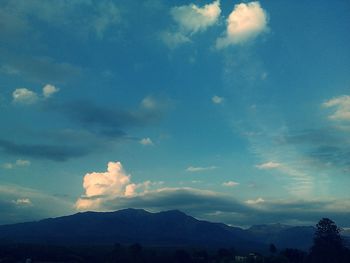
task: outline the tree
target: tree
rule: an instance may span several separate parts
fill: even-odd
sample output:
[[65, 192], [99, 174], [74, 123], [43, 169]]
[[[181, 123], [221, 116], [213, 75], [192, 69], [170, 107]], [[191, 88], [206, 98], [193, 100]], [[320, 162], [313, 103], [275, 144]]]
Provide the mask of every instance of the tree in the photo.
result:
[[277, 248], [276, 247], [272, 242], [269, 247], [269, 250], [271, 254], [275, 254], [277, 252]]
[[346, 249], [343, 244], [343, 241], [340, 235], [340, 228], [331, 220], [327, 218], [322, 218], [316, 226], [316, 230], [314, 236], [314, 243], [310, 250], [309, 259], [310, 262], [325, 263], [340, 263], [345, 262], [344, 260]]

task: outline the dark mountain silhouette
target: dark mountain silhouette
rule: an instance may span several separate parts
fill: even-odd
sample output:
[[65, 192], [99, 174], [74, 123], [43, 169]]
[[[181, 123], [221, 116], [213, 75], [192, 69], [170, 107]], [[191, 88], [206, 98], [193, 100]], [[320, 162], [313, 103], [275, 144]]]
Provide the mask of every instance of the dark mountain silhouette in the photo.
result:
[[279, 248], [288, 247], [307, 249], [311, 246], [314, 232], [314, 227], [294, 227], [277, 224], [254, 226], [246, 230], [219, 223], [213, 223], [196, 219], [177, 210], [155, 213], [151, 213], [141, 209], [125, 209], [114, 212], [86, 212], [62, 217], [46, 219], [40, 221], [0, 226], [0, 240], [11, 240], [15, 242], [55, 244], [85, 244], [102, 245], [118, 243], [130, 244], [138, 242], [144, 245], [165, 246], [197, 246], [220, 247], [234, 247], [239, 249], [261, 251], [266, 250], [271, 242]]
[[280, 224], [271, 224], [267, 225], [256, 225], [251, 227], [247, 230], [254, 238], [257, 242], [270, 243], [276, 244], [280, 248], [289, 248], [306, 249], [310, 247], [313, 241], [315, 231], [315, 227], [311, 226], [292, 226]]

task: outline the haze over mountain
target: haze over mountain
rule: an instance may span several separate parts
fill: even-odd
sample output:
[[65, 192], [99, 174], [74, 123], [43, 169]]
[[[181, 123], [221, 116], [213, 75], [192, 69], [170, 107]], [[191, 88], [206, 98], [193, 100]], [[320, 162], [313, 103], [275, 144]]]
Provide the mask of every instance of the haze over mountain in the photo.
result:
[[285, 247], [308, 249], [311, 244], [314, 231], [314, 227], [295, 227], [278, 224], [253, 226], [247, 229], [233, 227], [220, 223], [214, 223], [195, 219], [178, 210], [173, 210], [156, 213], [151, 213], [141, 209], [126, 209], [113, 212], [85, 212], [63, 217], [45, 219], [40, 221], [0, 226], [0, 239], [17, 242], [63, 244], [98, 244], [102, 245], [118, 243], [128, 244], [137, 242], [144, 245], [163, 246], [188, 246], [233, 247], [241, 249], [260, 251], [266, 250], [269, 244], [273, 243], [280, 248]]

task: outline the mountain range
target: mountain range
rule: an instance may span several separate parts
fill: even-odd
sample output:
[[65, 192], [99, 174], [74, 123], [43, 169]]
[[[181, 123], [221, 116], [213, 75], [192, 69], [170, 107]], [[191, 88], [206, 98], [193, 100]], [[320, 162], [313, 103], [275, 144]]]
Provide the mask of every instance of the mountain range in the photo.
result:
[[310, 226], [289, 226], [280, 224], [262, 225], [256, 225], [246, 229], [196, 219], [178, 210], [173, 210], [155, 213], [151, 213], [141, 209], [124, 209], [113, 212], [85, 212], [67, 216], [45, 219], [39, 221], [0, 226], [0, 240], [25, 243], [63, 244], [104, 245], [119, 243], [126, 244], [137, 243], [150, 246], [195, 246], [218, 247], [233, 247], [238, 249], [254, 251], [266, 251], [271, 242], [278, 248], [296, 248], [306, 250], [311, 246], [315, 228]]

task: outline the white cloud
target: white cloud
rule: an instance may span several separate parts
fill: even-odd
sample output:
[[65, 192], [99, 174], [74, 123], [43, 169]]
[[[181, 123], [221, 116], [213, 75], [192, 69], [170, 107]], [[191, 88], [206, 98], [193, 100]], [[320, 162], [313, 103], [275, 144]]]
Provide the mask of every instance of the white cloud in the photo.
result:
[[229, 182], [225, 182], [221, 185], [228, 187], [234, 187], [239, 185], [239, 183], [237, 182], [231, 181], [227, 181]]
[[258, 165], [256, 165], [256, 168], [263, 170], [274, 169], [279, 168], [283, 165], [281, 163], [275, 162], [270, 161], [270, 162], [263, 163]]
[[11, 163], [4, 163], [2, 166], [3, 169], [13, 169], [14, 165]]
[[195, 33], [199, 31], [204, 31], [210, 26], [214, 25], [217, 21], [219, 17], [221, 12], [220, 5], [220, 1], [214, 1], [213, 3], [200, 7], [194, 4], [186, 5], [172, 8], [171, 13], [173, 19], [177, 22], [181, 29], [186, 32]]
[[140, 144], [147, 146], [151, 146], [154, 145], [153, 141], [148, 137], [146, 138], [144, 138], [140, 140]]
[[224, 98], [222, 97], [220, 97], [216, 95], [212, 97], [212, 102], [215, 104], [221, 104], [224, 100]]
[[260, 197], [254, 200], [249, 200], [245, 201], [247, 204], [252, 205], [260, 204], [265, 202], [266, 201], [262, 198]]
[[17, 103], [30, 104], [35, 103], [38, 99], [38, 95], [34, 92], [28, 89], [24, 88], [17, 88], [12, 94], [13, 98], [13, 102]]
[[183, 33], [181, 32], [172, 32], [164, 31], [166, 32], [162, 32], [160, 36], [161, 40], [170, 48], [173, 49], [182, 44], [189, 43], [191, 42], [190, 38]]
[[28, 160], [26, 160], [18, 159], [15, 164], [17, 165], [15, 166], [27, 166], [31, 165], [31, 162]]
[[121, 21], [121, 15], [118, 7], [112, 2], [108, 1], [109, 2], [103, 2], [99, 3], [98, 12], [99, 10], [98, 14], [92, 21], [91, 27], [94, 29], [96, 34], [98, 38], [102, 39], [103, 38], [105, 33], [109, 27], [119, 24]]
[[31, 200], [28, 198], [20, 198], [16, 200], [11, 201], [18, 206], [31, 206], [32, 204]]
[[205, 31], [208, 27], [212, 26], [217, 23], [218, 20], [221, 13], [220, 2], [221, 1], [217, 0], [209, 4], [207, 4], [202, 7], [192, 4], [174, 7], [171, 9], [171, 13], [172, 17], [177, 25], [177, 29], [169, 31], [165, 31], [161, 34], [161, 38], [166, 45], [170, 48], [175, 48], [180, 45], [191, 42], [191, 36], [196, 33]]
[[80, 198], [77, 201], [75, 205], [78, 210], [98, 210], [103, 209], [103, 203], [117, 198], [124, 197], [132, 197], [136, 195], [138, 190], [145, 193], [151, 185], [157, 184], [150, 181], [146, 181], [142, 183], [136, 184], [131, 182], [131, 176], [127, 174], [123, 169], [121, 162], [109, 162], [107, 170], [108, 171], [99, 173], [100, 172], [87, 173], [84, 177], [83, 182], [83, 186], [85, 190], [85, 194]]
[[17, 159], [15, 163], [4, 163], [2, 166], [3, 169], [13, 169], [17, 167], [20, 167], [27, 166], [31, 165], [31, 162], [28, 160]]
[[144, 98], [141, 102], [141, 106], [146, 109], [151, 110], [156, 109], [157, 107], [157, 103], [155, 99], [151, 96], [148, 96]]
[[252, 2], [248, 3], [243, 3], [235, 5], [234, 9], [229, 16], [227, 20], [227, 28], [224, 36], [217, 39], [216, 46], [218, 49], [226, 47], [230, 45], [239, 44], [253, 39], [257, 36], [263, 32], [267, 30], [267, 15], [264, 9], [261, 7], [259, 2]]
[[332, 120], [342, 120], [349, 121], [350, 119], [350, 96], [346, 95], [336, 97], [329, 100], [323, 103], [323, 106], [327, 108], [334, 108], [335, 112], [331, 115], [328, 117]]
[[43, 88], [43, 94], [44, 98], [50, 98], [51, 96], [59, 91], [59, 88], [56, 87], [50, 84], [46, 84]]
[[216, 166], [202, 167], [196, 167], [190, 166], [185, 170], [188, 172], [200, 172], [212, 170], [213, 170], [218, 168]]

